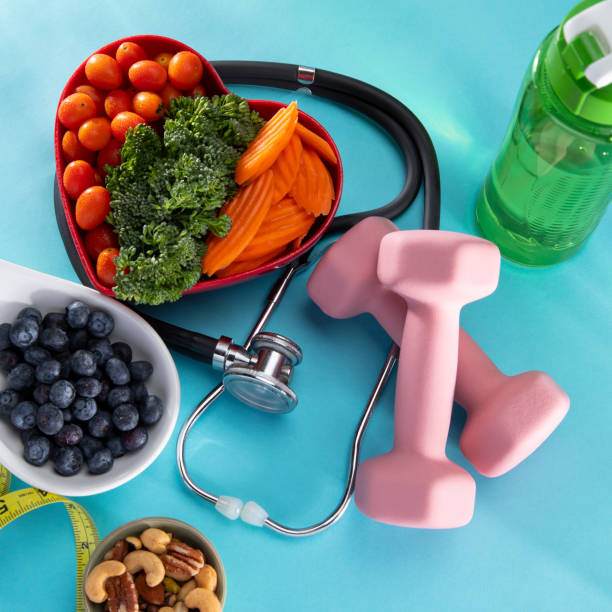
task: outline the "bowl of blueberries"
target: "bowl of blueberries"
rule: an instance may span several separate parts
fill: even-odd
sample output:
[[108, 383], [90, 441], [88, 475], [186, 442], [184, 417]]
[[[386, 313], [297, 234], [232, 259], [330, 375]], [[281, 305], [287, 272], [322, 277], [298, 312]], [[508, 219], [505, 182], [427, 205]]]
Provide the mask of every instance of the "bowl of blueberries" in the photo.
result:
[[0, 278], [4, 289], [0, 298], [0, 463], [16, 476], [32, 486], [61, 495], [78, 496], [96, 494], [120, 486], [147, 468], [164, 448], [175, 426], [180, 402], [180, 385], [175, 365], [165, 344], [148, 323], [128, 307], [89, 288], [0, 260]]

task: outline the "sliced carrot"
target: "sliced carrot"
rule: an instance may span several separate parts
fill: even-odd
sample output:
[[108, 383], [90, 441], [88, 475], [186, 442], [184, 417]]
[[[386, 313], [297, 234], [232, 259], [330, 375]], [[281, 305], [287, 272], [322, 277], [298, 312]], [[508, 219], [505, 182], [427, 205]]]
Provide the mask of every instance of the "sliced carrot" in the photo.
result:
[[316, 152], [304, 146], [300, 162], [300, 168], [293, 185], [289, 192], [289, 196], [293, 197], [297, 203], [308, 212], [318, 216], [329, 212], [334, 195], [333, 182], [327, 169]]
[[294, 134], [289, 141], [288, 145], [283, 150], [272, 167], [275, 175], [276, 195], [278, 201], [286, 196], [294, 182], [299, 168], [302, 151], [302, 143], [299, 137]]
[[221, 209], [221, 214], [225, 213], [229, 215], [232, 221], [232, 226], [229, 233], [223, 238], [211, 237], [208, 242], [208, 248], [202, 260], [202, 268], [204, 273], [210, 276], [218, 270], [226, 267], [233, 262], [249, 243], [258, 230], [273, 202], [275, 190], [274, 183], [274, 174], [272, 170], [268, 170], [257, 179], [247, 186], [240, 189], [236, 197]]
[[301, 124], [297, 123], [295, 130], [296, 134], [300, 137], [305, 145], [307, 145], [313, 149], [325, 160], [334, 165], [337, 165], [337, 159], [330, 145], [322, 138]]
[[253, 259], [248, 259], [240, 262], [235, 261], [227, 267], [217, 271], [215, 275], [219, 278], [223, 278], [251, 270], [271, 261], [279, 255], [286, 249], [286, 244], [278, 248], [259, 258]]
[[292, 199], [287, 198], [272, 207], [258, 231], [248, 245], [235, 260], [236, 262], [261, 257], [281, 246], [285, 246], [295, 239], [307, 233], [314, 222], [315, 217], [296, 204]]
[[287, 145], [294, 132], [298, 116], [296, 101], [281, 109], [266, 123], [241, 156], [236, 167], [234, 180], [240, 185], [254, 179], [262, 174], [274, 164], [281, 152]]

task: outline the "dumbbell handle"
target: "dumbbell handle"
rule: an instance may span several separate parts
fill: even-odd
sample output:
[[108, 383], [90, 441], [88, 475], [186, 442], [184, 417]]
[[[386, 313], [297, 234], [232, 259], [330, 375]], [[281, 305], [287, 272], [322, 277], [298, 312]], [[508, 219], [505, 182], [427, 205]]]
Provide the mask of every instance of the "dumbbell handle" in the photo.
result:
[[[506, 377], [495, 365], [467, 332], [461, 328], [459, 334], [456, 382], [454, 393], [454, 400], [468, 411], [472, 411], [488, 397], [496, 387], [503, 383]], [[404, 324], [407, 309], [405, 300], [390, 290], [383, 289], [372, 296], [367, 306], [368, 310], [396, 343], [401, 344]]]
[[394, 449], [414, 452], [435, 459], [444, 457], [451, 415], [457, 366], [460, 305], [446, 303], [442, 306], [437, 305], [409, 302], [402, 334], [402, 348], [399, 359], [395, 406]]

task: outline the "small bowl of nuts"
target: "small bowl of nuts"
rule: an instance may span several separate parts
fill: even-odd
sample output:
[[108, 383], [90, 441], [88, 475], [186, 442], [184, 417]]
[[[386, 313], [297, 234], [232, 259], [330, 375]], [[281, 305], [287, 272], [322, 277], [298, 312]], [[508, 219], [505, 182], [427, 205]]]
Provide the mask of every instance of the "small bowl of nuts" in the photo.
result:
[[209, 612], [222, 612], [226, 596], [226, 575], [221, 559], [210, 541], [194, 527], [176, 519], [161, 517], [153, 517], [132, 521], [117, 528], [102, 540], [90, 558], [83, 577], [82, 596], [86, 612], [186, 612], [190, 611]]

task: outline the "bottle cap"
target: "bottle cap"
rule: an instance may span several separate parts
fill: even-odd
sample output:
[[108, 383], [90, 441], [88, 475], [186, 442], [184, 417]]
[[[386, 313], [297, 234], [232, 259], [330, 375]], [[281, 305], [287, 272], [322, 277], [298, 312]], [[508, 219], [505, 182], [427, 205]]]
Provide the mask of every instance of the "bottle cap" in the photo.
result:
[[585, 0], [572, 9], [558, 29], [555, 38], [545, 59], [552, 88], [563, 103], [572, 113], [593, 122], [606, 125], [612, 125], [612, 0]]

